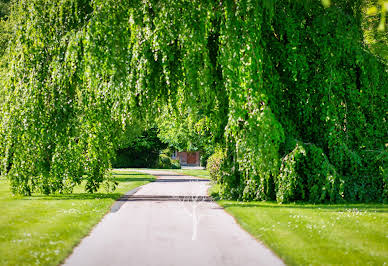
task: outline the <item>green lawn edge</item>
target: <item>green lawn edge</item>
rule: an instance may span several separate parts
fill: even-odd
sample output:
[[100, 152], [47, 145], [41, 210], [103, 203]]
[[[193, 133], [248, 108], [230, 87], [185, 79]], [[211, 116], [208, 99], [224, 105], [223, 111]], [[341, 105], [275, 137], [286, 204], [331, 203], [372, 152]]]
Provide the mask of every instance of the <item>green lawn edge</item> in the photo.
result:
[[116, 170], [125, 171], [133, 171], [137, 172], [138, 171], [141, 173], [139, 170], [145, 170], [164, 171], [176, 173], [182, 175], [197, 177], [204, 179], [210, 179], [210, 175], [207, 169], [170, 169], [150, 168], [119, 168]]

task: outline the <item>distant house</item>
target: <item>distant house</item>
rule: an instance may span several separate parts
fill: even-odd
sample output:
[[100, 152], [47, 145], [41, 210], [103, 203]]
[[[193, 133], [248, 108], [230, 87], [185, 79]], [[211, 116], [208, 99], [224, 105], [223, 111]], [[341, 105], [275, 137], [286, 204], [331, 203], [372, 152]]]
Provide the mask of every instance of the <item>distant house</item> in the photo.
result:
[[172, 155], [172, 158], [175, 159], [179, 159], [181, 165], [184, 166], [200, 166], [200, 153], [199, 151], [193, 152], [186, 151], [180, 152], [175, 151]]

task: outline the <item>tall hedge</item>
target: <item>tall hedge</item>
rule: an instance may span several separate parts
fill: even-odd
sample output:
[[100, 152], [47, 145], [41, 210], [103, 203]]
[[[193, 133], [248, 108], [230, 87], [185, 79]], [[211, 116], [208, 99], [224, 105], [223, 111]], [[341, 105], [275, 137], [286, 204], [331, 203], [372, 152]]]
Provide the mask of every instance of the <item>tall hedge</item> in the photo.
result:
[[324, 7], [320, 1], [253, 0], [200, 1], [64, 0], [60, 1], [38, 0], [19, 0], [15, 6], [11, 20], [13, 24], [12, 43], [6, 52], [7, 72], [0, 78], [1, 92], [5, 96], [0, 108], [0, 156], [3, 174], [7, 175], [15, 193], [29, 194], [38, 191], [49, 193], [67, 190], [86, 178], [88, 191], [94, 192], [105, 179], [106, 172], [123, 133], [137, 120], [153, 121], [167, 105], [177, 109], [181, 105], [207, 123], [202, 127], [211, 132], [213, 144], [222, 147], [225, 157], [221, 166], [224, 197], [233, 197], [242, 199], [332, 201], [344, 200], [365, 201], [379, 201], [387, 197], [386, 154], [387, 127], [386, 122], [388, 73], [386, 65], [369, 52], [363, 41], [361, 0], [332, 0], [330, 7]]

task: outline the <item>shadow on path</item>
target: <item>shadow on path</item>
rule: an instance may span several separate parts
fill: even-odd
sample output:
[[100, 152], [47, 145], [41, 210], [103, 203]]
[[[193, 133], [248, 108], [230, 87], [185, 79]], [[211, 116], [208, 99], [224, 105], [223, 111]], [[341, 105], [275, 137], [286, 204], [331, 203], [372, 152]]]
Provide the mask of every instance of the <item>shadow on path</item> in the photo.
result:
[[126, 195], [118, 199], [118, 201], [151, 201], [149, 202], [158, 201], [186, 201], [184, 202], [191, 201], [203, 202], [202, 201], [210, 202], [214, 200], [211, 197], [207, 196], [180, 196], [160, 195]]
[[73, 193], [71, 194], [66, 194], [48, 195], [50, 196], [42, 195], [35, 195], [27, 197], [20, 198], [20, 200], [82, 200], [103, 199], [108, 199], [108, 198], [116, 200], [116, 199], [120, 198], [121, 193]]

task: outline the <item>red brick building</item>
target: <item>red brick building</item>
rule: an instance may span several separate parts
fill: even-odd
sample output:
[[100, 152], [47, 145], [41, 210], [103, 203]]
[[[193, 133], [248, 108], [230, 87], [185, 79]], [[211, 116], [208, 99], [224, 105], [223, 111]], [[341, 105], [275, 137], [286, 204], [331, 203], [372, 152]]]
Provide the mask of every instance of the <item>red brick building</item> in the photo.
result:
[[174, 152], [172, 156], [173, 159], [179, 159], [181, 165], [184, 166], [200, 166], [200, 151], [194, 152], [182, 151], [184, 152]]

